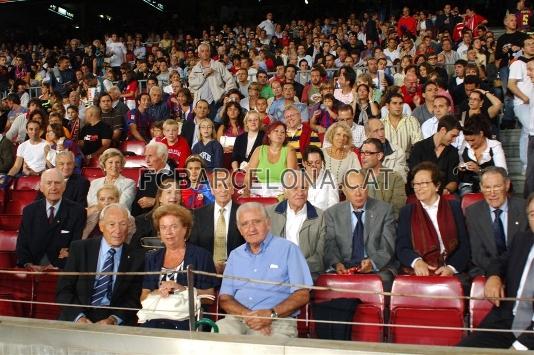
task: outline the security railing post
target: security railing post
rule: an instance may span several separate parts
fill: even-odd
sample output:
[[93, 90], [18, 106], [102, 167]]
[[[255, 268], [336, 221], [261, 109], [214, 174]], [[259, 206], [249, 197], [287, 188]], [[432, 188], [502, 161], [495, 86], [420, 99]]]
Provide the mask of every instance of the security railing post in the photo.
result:
[[187, 285], [188, 289], [189, 309], [189, 321], [190, 331], [194, 331], [195, 329], [195, 317], [196, 319], [195, 310], [194, 287], [194, 281], [193, 266], [188, 264], [187, 269]]

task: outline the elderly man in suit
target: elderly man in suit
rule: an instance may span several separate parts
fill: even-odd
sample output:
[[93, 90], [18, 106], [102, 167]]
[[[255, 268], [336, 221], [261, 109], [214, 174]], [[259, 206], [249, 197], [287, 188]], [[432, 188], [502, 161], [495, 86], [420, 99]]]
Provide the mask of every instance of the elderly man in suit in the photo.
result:
[[[488, 278], [485, 287], [485, 295], [495, 305], [491, 311], [481, 323], [480, 328], [504, 330], [514, 330], [509, 332], [475, 331], [461, 341], [459, 346], [493, 348], [512, 348], [518, 350], [534, 350], [534, 334], [525, 332], [525, 330], [532, 331], [534, 323], [534, 314], [532, 298], [534, 297], [534, 247], [534, 196], [532, 193], [527, 200], [527, 212], [529, 227], [529, 231], [519, 231], [512, 240], [507, 251], [500, 257], [495, 259], [488, 267], [487, 274]], [[505, 289], [507, 297], [524, 299], [525, 300], [506, 301], [498, 299], [505, 296]]]
[[395, 230], [396, 224], [392, 206], [387, 203], [368, 197], [365, 181], [365, 175], [352, 169], [346, 174], [343, 184], [343, 191], [348, 200], [331, 207], [325, 211], [326, 230], [325, 253], [324, 260], [327, 268], [332, 267], [338, 274], [346, 273], [348, 269], [356, 266], [359, 273], [377, 273], [382, 279], [385, 290], [390, 290], [397, 267], [395, 260]]
[[267, 209], [271, 222], [271, 232], [275, 235], [280, 236], [289, 240], [298, 245], [306, 260], [313, 278], [315, 279], [325, 270], [323, 262], [324, 244], [326, 232], [326, 227], [323, 215], [323, 211], [315, 207], [307, 201], [309, 184], [305, 172], [297, 170], [285, 170], [283, 177], [284, 195], [286, 199], [278, 204], [271, 206]]
[[[59, 319], [81, 323], [96, 323], [112, 325], [121, 324], [132, 324], [135, 315], [134, 311], [114, 309], [107, 309], [107, 307], [139, 308], [142, 279], [140, 275], [108, 275], [103, 274], [94, 276], [61, 276], [58, 282], [56, 302], [80, 306], [76, 307], [63, 307]], [[129, 250], [125, 241], [127, 237], [130, 215], [129, 211], [123, 206], [119, 204], [112, 204], [105, 207], [101, 212], [99, 226], [104, 236], [73, 242], [65, 271], [78, 273], [89, 272], [105, 273], [110, 272], [126, 273], [131, 272], [142, 272], [144, 268], [144, 255], [139, 251]], [[100, 308], [93, 308], [89, 306], [97, 306]]]
[[72, 241], [80, 239], [85, 225], [86, 213], [82, 205], [78, 204], [63, 197], [66, 186], [65, 180], [58, 169], [49, 169], [42, 174], [40, 184], [40, 190], [46, 198], [35, 201], [24, 208], [16, 246], [17, 264], [36, 271], [41, 271], [48, 268], [63, 268], [66, 260], [69, 255], [69, 246]]
[[466, 224], [469, 235], [473, 266], [470, 271], [471, 276], [486, 275], [491, 265], [491, 260], [501, 255], [510, 247], [517, 232], [527, 230], [527, 220], [525, 212], [525, 202], [522, 198], [509, 197], [510, 180], [505, 169], [493, 166], [484, 169], [479, 180], [484, 199], [468, 207], [466, 211]]
[[208, 250], [213, 256], [216, 269], [218, 273], [222, 273], [228, 257], [231, 251], [241, 245], [245, 242], [237, 227], [236, 220], [236, 212], [239, 205], [232, 201], [232, 197], [234, 190], [231, 176], [228, 171], [219, 169], [214, 171], [211, 177], [211, 190], [215, 198], [215, 203], [207, 205], [201, 208], [194, 210], [194, 222], [190, 237], [189, 242]]

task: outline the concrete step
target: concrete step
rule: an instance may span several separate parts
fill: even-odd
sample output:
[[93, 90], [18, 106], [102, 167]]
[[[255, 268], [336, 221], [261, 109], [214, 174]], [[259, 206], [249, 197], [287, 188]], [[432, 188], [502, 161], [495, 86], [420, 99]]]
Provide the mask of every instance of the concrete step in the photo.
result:
[[511, 175], [518, 174], [520, 175], [522, 171], [523, 167], [523, 165], [519, 158], [509, 158], [508, 155], [506, 160], [508, 171]]
[[510, 176], [513, 187], [514, 195], [522, 196], [522, 195], [524, 188], [525, 179], [524, 175], [517, 174], [513, 174]]

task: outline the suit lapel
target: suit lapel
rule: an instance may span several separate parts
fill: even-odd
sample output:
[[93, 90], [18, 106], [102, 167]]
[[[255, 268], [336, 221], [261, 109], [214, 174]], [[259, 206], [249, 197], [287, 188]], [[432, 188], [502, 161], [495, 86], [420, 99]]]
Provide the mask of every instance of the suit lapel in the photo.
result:
[[[352, 250], [352, 235], [353, 237], [352, 218], [351, 205], [349, 201], [345, 201], [343, 206], [341, 210], [340, 216], [338, 216], [338, 222], [340, 222], [340, 234], [344, 236], [348, 236], [350, 250]], [[364, 228], [365, 231], [365, 225]]]
[[[87, 247], [85, 251], [86, 253], [87, 267], [86, 271], [91, 272], [96, 272], [98, 267], [98, 259], [100, 250], [100, 246], [102, 241], [102, 237], [91, 239], [91, 243], [88, 243]], [[86, 296], [88, 297], [87, 304], [90, 304], [93, 292], [96, 276], [85, 276], [87, 281], [87, 291]]]
[[207, 241], [209, 247], [208, 251], [209, 249], [213, 254], [214, 244], [214, 232], [215, 228], [214, 223], [214, 204], [210, 204], [206, 210], [206, 216], [204, 216], [205, 220], [203, 222], [201, 217], [200, 223], [204, 223], [206, 229], [205, 230], [205, 237]]
[[[130, 263], [130, 256], [128, 252], [127, 244], [123, 244], [120, 262], [119, 263], [118, 272], [125, 272], [129, 271]], [[113, 286], [112, 296], [112, 300], [110, 301], [114, 301], [119, 294], [120, 296], [120, 288], [123, 284], [124, 280], [124, 276], [117, 276], [115, 282]]]
[[510, 283], [509, 288], [513, 294], [507, 296], [512, 297], [518, 297], [517, 293], [528, 256], [531, 250], [533, 242], [533, 236], [531, 232], [526, 233], [521, 233], [518, 237], [526, 238], [520, 244], [525, 246], [519, 249], [516, 259], [516, 255], [510, 255], [513, 256], [513, 260], [508, 261], [513, 262], [513, 266], [514, 272], [512, 272], [512, 277], [510, 277]]
[[[232, 202], [232, 207], [231, 207], [229, 223], [228, 229], [227, 242], [227, 257], [230, 253], [236, 246], [237, 248], [239, 242], [238, 239], [239, 232], [237, 228], [236, 217], [236, 213], [238, 206], [235, 202]], [[212, 233], [213, 239], [214, 241], [214, 233]]]
[[485, 244], [488, 246], [490, 253], [496, 255], [497, 253], [495, 238], [494, 233], [492, 226], [493, 222], [492, 219], [490, 206], [484, 201], [483, 204], [484, 208], [480, 209], [479, 222], [480, 230], [482, 231], [481, 235], [475, 236], [478, 238], [485, 239]]
[[518, 217], [525, 213], [519, 209], [516, 203], [512, 199], [508, 199], [508, 209], [507, 242], [507, 247], [510, 247], [514, 237], [516, 233], [520, 231], [519, 229], [521, 225], [521, 223]]
[[374, 221], [375, 218], [374, 213], [374, 202], [372, 199], [368, 198], [367, 200], [365, 212], [364, 231], [364, 245], [366, 245], [370, 235], [370, 231], [375, 222]]

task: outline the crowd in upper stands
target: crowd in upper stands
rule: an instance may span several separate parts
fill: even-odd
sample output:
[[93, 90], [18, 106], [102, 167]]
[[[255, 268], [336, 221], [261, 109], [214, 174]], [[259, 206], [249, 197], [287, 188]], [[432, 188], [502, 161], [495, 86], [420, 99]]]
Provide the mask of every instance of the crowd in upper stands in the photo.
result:
[[[528, 140], [533, 134], [530, 102], [534, 101], [533, 78], [534, 38], [527, 35], [534, 15], [524, 0], [518, 0], [503, 19], [505, 33], [498, 37], [487, 26], [487, 20], [472, 7], [461, 9], [447, 4], [435, 14], [403, 7], [401, 15], [382, 21], [374, 11], [337, 19], [297, 20], [282, 24], [270, 12], [258, 26], [212, 26], [196, 38], [191, 35], [115, 33], [87, 44], [70, 38], [63, 47], [46, 48], [33, 44], [3, 44], [0, 48], [0, 92], [7, 92], [0, 109], [0, 172], [11, 180], [57, 168], [67, 185], [55, 192], [50, 172], [41, 184], [49, 222], [73, 200], [69, 214], [79, 213], [78, 219], [68, 218], [70, 225], [58, 227], [64, 239], [54, 244], [32, 240], [37, 234], [49, 237], [32, 224], [33, 218], [45, 218], [44, 211], [24, 210], [17, 249], [19, 265], [41, 270], [49, 266], [63, 267], [69, 255], [67, 240], [92, 239], [103, 232], [100, 212], [116, 202], [130, 210], [136, 221], [129, 221], [128, 239], [133, 248], [154, 247], [162, 225], [153, 225], [169, 214], [187, 224], [189, 243], [195, 264], [207, 271], [223, 272], [230, 252], [244, 242], [235, 218], [237, 203], [255, 197], [275, 203], [268, 210], [273, 232], [299, 245], [314, 279], [323, 272], [379, 274], [388, 291], [396, 274], [458, 276], [467, 291], [471, 277], [488, 273], [488, 260], [506, 252], [516, 231], [527, 229], [526, 201], [509, 195], [511, 187], [506, 156], [499, 138], [501, 129], [521, 126], [520, 159], [526, 178], [525, 197], [534, 190], [534, 162]], [[144, 149], [138, 182], [121, 174], [137, 143]], [[163, 240], [168, 252], [151, 259], [147, 267], [159, 270], [170, 255], [170, 240]], [[481, 192], [479, 203], [463, 212], [458, 201], [469, 194]], [[89, 184], [83, 176], [88, 167], [101, 167], [103, 175]], [[230, 186], [219, 186], [222, 167], [234, 173]], [[142, 299], [158, 286], [158, 280], [144, 279]], [[211, 294], [216, 283], [201, 279], [198, 288]], [[179, 204], [193, 211], [193, 224], [184, 211], [163, 206]], [[287, 178], [303, 170], [308, 179]], [[166, 323], [152, 326], [177, 327]]]

